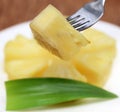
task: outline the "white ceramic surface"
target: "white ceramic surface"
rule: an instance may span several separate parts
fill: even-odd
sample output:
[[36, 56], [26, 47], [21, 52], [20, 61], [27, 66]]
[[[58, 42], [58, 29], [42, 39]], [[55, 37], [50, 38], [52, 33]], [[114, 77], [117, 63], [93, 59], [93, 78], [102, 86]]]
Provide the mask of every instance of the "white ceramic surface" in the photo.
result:
[[[32, 35], [31, 31], [29, 27], [29, 22], [24, 22], [26, 23], [19, 24], [12, 27], [6, 29], [0, 32], [0, 112], [5, 112], [6, 98], [5, 90], [5, 86], [4, 83], [6, 79], [7, 81], [7, 76], [3, 69], [4, 67], [4, 54], [3, 52], [4, 46], [8, 40], [14, 39], [17, 34], [22, 34], [30, 38], [32, 37]], [[47, 112], [120, 112], [120, 98], [117, 98], [117, 99], [98, 101], [90, 101], [74, 103], [73, 105], [71, 104], [64, 104], [67, 106], [58, 106], [45, 109], [40, 110], [38, 111]], [[113, 92], [119, 96], [120, 97], [120, 28], [117, 26], [113, 25], [109, 23], [103, 22], [99, 22], [93, 27], [95, 28], [106, 33], [111, 36], [116, 40], [117, 44], [117, 55], [114, 63], [112, 69], [111, 76], [106, 85], [105, 84], [105, 89], [109, 91]]]

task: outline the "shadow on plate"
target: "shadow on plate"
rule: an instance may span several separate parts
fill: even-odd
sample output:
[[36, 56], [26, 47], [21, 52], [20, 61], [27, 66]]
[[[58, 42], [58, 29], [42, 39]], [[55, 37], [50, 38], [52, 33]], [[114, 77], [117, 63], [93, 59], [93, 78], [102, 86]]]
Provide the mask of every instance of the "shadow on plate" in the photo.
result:
[[[79, 105], [79, 107], [84, 105], [85, 106], [98, 103], [108, 101], [108, 98], [107, 100], [105, 99], [95, 99], [89, 98], [91, 99], [84, 99], [71, 101], [57, 104], [50, 106], [46, 106], [42, 107], [44, 106], [37, 108], [27, 110], [30, 111], [45, 111], [55, 109], [61, 109], [74, 107], [78, 107]], [[22, 112], [24, 112], [23, 110]]]

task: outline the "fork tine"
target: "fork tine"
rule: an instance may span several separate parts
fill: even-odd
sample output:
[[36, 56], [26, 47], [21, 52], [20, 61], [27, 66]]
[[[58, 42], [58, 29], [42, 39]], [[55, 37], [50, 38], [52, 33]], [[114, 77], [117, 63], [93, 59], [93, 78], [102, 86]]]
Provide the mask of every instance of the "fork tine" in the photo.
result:
[[81, 16], [80, 15], [74, 16], [76, 15], [73, 15], [67, 18], [67, 19], [69, 22], [77, 19]]
[[84, 27], [81, 27], [75, 30], [82, 31], [86, 29], [86, 26], [82, 26]]
[[84, 25], [86, 25], [84, 24], [91, 22], [88, 20], [84, 20], [86, 19], [83, 20], [78, 22], [72, 25], [74, 28]]
[[81, 18], [75, 21], [74, 22], [72, 25], [72, 26], [76, 25], [80, 23], [84, 23], [86, 21], [85, 18]]
[[84, 30], [92, 26], [93, 25], [103, 16], [104, 12], [104, 6], [105, 0], [94, 0], [94, 1], [92, 0], [92, 1], [86, 4], [80, 9], [71, 16], [70, 15], [67, 19], [70, 24], [77, 30], [80, 31]]
[[78, 23], [79, 22], [84, 20], [86, 18], [84, 18], [81, 17], [77, 19], [69, 22], [71, 23], [69, 24], [73, 25]]
[[76, 30], [81, 31], [85, 29], [87, 28], [85, 27], [90, 27], [88, 24], [88, 22], [85, 23], [75, 28]]

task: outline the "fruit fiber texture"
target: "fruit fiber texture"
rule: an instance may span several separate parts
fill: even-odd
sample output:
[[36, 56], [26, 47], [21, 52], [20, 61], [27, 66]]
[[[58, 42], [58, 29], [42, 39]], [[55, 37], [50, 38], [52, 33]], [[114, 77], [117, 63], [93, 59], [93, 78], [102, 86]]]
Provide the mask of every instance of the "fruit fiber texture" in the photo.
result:
[[52, 54], [43, 48], [33, 39], [29, 39], [21, 35], [18, 35], [14, 40], [10, 40], [6, 45], [4, 50], [5, 56], [5, 71], [8, 73], [9, 79], [19, 79], [23, 78], [42, 77], [51, 77], [66, 78], [78, 80], [90, 83], [99, 86], [103, 86], [107, 81], [109, 77], [113, 61], [114, 61], [115, 55], [116, 53], [115, 40], [103, 33], [94, 29], [89, 29], [85, 31], [84, 30], [83, 34], [90, 42], [90, 44], [80, 49], [78, 54], [68, 61], [63, 60]]
[[65, 60], [69, 60], [70, 59], [79, 51], [81, 47], [87, 45], [89, 42], [82, 34], [73, 28], [65, 18], [56, 8], [51, 5], [48, 6], [48, 7], [43, 10], [39, 15], [34, 18], [30, 24], [30, 26], [34, 35], [35, 39], [37, 39], [40, 44], [48, 50], [59, 57]]
[[115, 57], [116, 51], [116, 44], [114, 39], [103, 33], [94, 29], [88, 29], [83, 32], [83, 34], [89, 41], [90, 39], [90, 44], [82, 48], [81, 49], [79, 53], [72, 59], [73, 64], [75, 65], [79, 72], [85, 75], [89, 83], [99, 86], [103, 86], [106, 82], [109, 77], [112, 65]]
[[33, 39], [28, 39], [25, 37], [21, 35], [19, 35], [13, 40], [9, 41], [6, 45], [4, 50], [5, 52], [5, 71], [8, 73], [9, 79], [19, 79], [24, 78], [41, 77], [56, 77], [74, 79], [84, 81], [86, 82], [86, 80], [85, 76], [81, 75], [74, 66], [70, 63], [66, 61], [62, 60], [49, 52], [43, 48]]
[[[34, 35], [34, 39], [28, 39], [22, 35], [18, 35], [14, 40], [10, 40], [6, 45], [4, 50], [5, 54], [5, 71], [8, 73], [9, 79], [19, 79], [23, 78], [42, 77], [47, 77], [66, 78], [83, 81], [86, 82], [99, 86], [103, 86], [106, 82], [109, 76], [113, 61], [115, 57], [116, 49], [115, 44], [115, 40], [110, 37], [107, 35], [99, 31], [92, 29], [90, 29], [86, 30], [81, 33], [74, 29], [67, 21], [64, 17], [56, 8], [51, 5], [47, 7], [31, 21], [30, 26], [32, 31]], [[48, 49], [43, 49], [46, 48]]]

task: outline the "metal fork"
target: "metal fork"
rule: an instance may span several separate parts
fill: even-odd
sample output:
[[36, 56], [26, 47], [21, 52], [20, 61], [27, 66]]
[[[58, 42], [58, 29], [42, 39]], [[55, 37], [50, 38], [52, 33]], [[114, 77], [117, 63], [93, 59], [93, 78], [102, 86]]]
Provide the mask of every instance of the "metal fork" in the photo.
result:
[[84, 6], [71, 16], [67, 18], [68, 21], [76, 30], [81, 31], [86, 29], [92, 26], [93, 25], [103, 16], [104, 12], [104, 8], [105, 0], [95, 0], [93, 1], [88, 3], [84, 5]]

